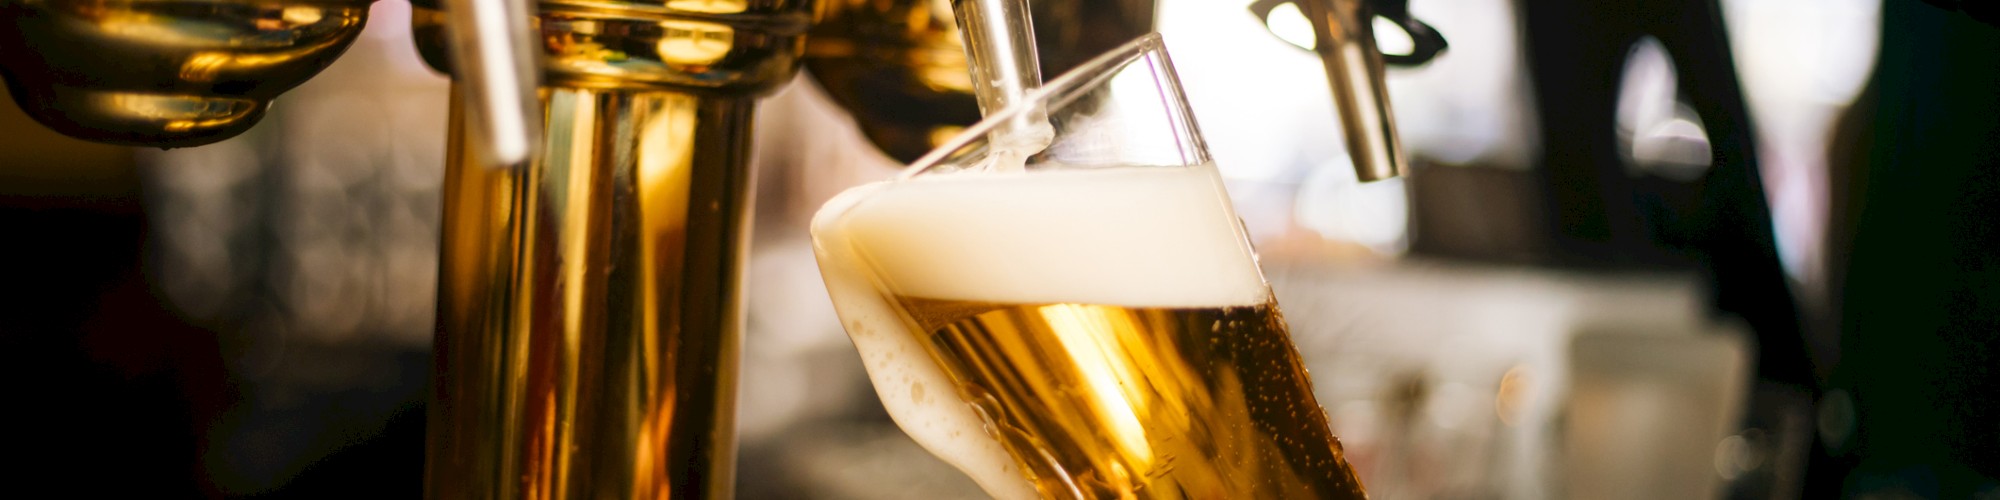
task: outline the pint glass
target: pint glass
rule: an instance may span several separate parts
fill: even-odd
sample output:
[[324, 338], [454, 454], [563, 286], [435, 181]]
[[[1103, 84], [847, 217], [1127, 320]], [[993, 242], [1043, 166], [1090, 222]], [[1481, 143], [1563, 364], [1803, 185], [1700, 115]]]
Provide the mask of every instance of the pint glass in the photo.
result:
[[1307, 375], [1185, 102], [1159, 37], [1150, 34], [1065, 74], [925, 156], [894, 180], [855, 188], [831, 200], [812, 221], [815, 251], [832, 299], [882, 401], [900, 427], [927, 450], [958, 467], [997, 498], [1258, 499], [1363, 498], [1364, 494], [1312, 393]]

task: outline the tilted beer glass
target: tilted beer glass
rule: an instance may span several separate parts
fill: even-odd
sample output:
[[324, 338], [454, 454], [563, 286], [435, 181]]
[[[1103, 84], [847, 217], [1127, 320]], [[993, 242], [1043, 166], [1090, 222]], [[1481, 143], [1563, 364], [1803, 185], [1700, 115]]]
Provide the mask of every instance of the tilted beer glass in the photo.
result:
[[884, 404], [903, 431], [1000, 498], [1364, 498], [1364, 494], [1310, 389], [1308, 376], [1189, 112], [1159, 37], [1150, 34], [1064, 75], [924, 157], [893, 181], [857, 187], [831, 200], [811, 224], [816, 253], [833, 302]]

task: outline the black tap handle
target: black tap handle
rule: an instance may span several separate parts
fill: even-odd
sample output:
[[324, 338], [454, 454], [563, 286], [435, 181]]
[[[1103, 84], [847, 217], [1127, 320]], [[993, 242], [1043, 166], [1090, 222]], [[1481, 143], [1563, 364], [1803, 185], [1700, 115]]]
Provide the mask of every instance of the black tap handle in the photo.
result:
[[1408, 0], [1366, 0], [1369, 6], [1377, 16], [1390, 20], [1407, 34], [1413, 42], [1413, 48], [1409, 54], [1383, 54], [1383, 60], [1386, 65], [1407, 67], [1420, 65], [1434, 58], [1448, 47], [1448, 43], [1435, 29], [1412, 16], [1408, 9]]
[[1946, 10], [1961, 12], [1974, 19], [1992, 26], [2000, 26], [2000, 1], [1986, 0], [1922, 0], [1927, 3]]

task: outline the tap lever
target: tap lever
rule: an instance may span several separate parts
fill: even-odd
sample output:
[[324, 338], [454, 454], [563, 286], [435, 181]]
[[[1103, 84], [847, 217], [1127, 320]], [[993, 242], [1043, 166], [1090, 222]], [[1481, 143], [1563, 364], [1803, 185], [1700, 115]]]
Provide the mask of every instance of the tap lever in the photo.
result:
[[477, 156], [485, 166], [499, 168], [523, 164], [530, 158], [541, 133], [539, 116], [530, 115], [540, 108], [536, 89], [539, 82], [530, 22], [530, 7], [525, 0], [442, 0], [447, 26], [453, 71], [464, 84], [461, 89], [472, 127], [471, 133]]
[[1383, 53], [1383, 62], [1389, 66], [1410, 67], [1417, 66], [1429, 61], [1448, 48], [1448, 43], [1435, 29], [1411, 15], [1408, 8], [1408, 0], [1371, 0], [1367, 3], [1372, 6], [1376, 16], [1391, 21], [1409, 36], [1413, 45], [1410, 53], [1406, 54]]
[[[1429, 61], [1445, 49], [1446, 43], [1441, 35], [1409, 14], [1407, 0], [1258, 0], [1249, 9], [1269, 26], [1274, 8], [1292, 2], [1313, 26], [1314, 44], [1309, 48], [1319, 55], [1325, 69], [1347, 149], [1358, 180], [1365, 182], [1398, 177], [1406, 170], [1407, 161], [1401, 147], [1384, 80], [1384, 63], [1410, 67]], [[1373, 32], [1373, 19], [1378, 16], [1391, 20], [1412, 37], [1413, 49], [1408, 55], [1383, 54], [1377, 45]]]

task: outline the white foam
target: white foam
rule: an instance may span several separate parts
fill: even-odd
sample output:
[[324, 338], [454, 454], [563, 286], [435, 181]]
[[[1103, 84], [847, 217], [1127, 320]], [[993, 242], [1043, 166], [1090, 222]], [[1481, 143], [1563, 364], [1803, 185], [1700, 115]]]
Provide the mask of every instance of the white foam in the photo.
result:
[[861, 263], [846, 232], [818, 230], [822, 221], [837, 220], [843, 209], [886, 186], [878, 184], [854, 188], [834, 198], [815, 216], [814, 249], [833, 304], [864, 363], [872, 385], [888, 413], [901, 429], [929, 452], [967, 474], [989, 494], [1000, 500], [1031, 500], [1037, 497], [1035, 487], [1023, 478], [1001, 444], [986, 432], [984, 423], [969, 406], [957, 400], [955, 384], [939, 370], [917, 336], [909, 334], [910, 328], [894, 310]]
[[864, 201], [853, 203], [838, 220], [815, 221], [815, 232], [842, 231], [893, 293], [914, 297], [1019, 303], [1062, 302], [1164, 307], [1249, 305], [1263, 302], [1268, 295], [1229, 201], [1212, 166], [1184, 168], [1137, 167], [1090, 170], [924, 177], [874, 188]]
[[1213, 166], [1184, 168], [1125, 168], [1083, 171], [943, 176], [864, 186], [841, 194], [822, 208], [813, 221], [815, 251], [835, 306], [864, 362], [877, 393], [897, 425], [928, 450], [966, 473], [998, 499], [1035, 499], [1036, 492], [970, 407], [957, 399], [955, 387], [931, 360], [920, 340], [886, 300], [889, 294], [927, 298], [1020, 303], [1066, 302], [1158, 307], [1251, 305], [1264, 302], [1269, 296]]

